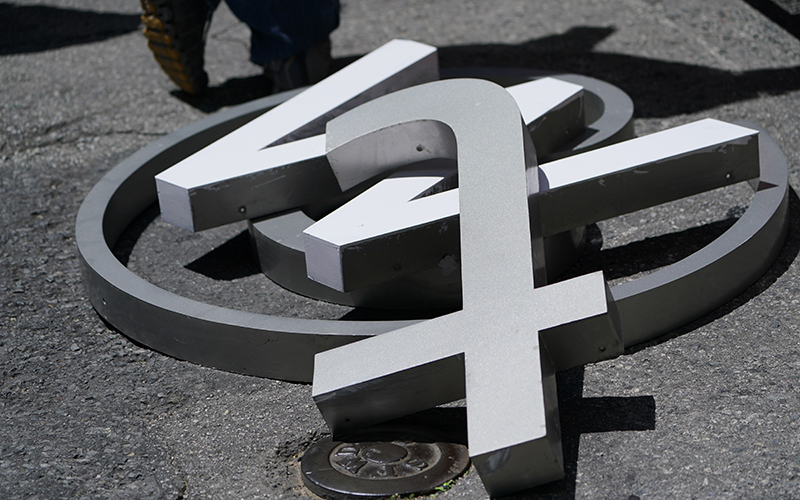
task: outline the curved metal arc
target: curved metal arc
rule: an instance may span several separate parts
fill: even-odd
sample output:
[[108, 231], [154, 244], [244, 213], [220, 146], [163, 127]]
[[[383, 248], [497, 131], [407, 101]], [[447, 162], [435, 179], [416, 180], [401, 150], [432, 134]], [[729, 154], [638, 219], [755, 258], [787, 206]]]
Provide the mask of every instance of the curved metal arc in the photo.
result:
[[[287, 380], [311, 381], [314, 354], [358, 339], [410, 325], [415, 321], [383, 321], [369, 322], [305, 320], [259, 315], [249, 320], [251, 314], [198, 303], [155, 287], [125, 268], [113, 255], [110, 249], [118, 237], [138, 214], [157, 199], [152, 177], [182, 155], [187, 156], [245, 122], [290, 97], [294, 93], [285, 93], [235, 107], [190, 125], [147, 146], [116, 166], [99, 181], [81, 205], [76, 223], [76, 239], [89, 300], [100, 315], [125, 334], [152, 348], [184, 360], [235, 372]], [[750, 270], [749, 277], [740, 281], [741, 288], [750, 285], [770, 266], [781, 247], [787, 224], [786, 211], [787, 176], [784, 157], [777, 145], [762, 132], [762, 180], [778, 186], [757, 192], [747, 213], [720, 238], [722, 248], [713, 253], [735, 259], [740, 267]], [[647, 301], [654, 288], [632, 290], [633, 283], [612, 288], [619, 303], [628, 303], [636, 310], [634, 299]], [[196, 304], [179, 310], [150, 302], [161, 292], [182, 304]], [[626, 334], [632, 328], [623, 326], [626, 347], [661, 334], [655, 330], [632, 336]], [[729, 239], [725, 235], [734, 230], [751, 235], [741, 247], [730, 247], [741, 239]], [[701, 314], [705, 314], [727, 301], [719, 298]], [[695, 259], [671, 265], [699, 265]], [[628, 295], [617, 294], [622, 286], [631, 291]], [[656, 273], [673, 272], [670, 266]], [[693, 320], [694, 316], [683, 319], [683, 324]], [[203, 317], [189, 316], [195, 311]]]

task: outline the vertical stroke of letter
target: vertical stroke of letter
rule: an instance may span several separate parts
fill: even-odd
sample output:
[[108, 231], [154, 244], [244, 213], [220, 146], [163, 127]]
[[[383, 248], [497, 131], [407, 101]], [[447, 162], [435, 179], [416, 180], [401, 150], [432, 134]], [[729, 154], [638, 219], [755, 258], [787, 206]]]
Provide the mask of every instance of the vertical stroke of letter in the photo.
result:
[[[424, 85], [389, 95], [362, 106], [329, 123], [327, 135], [329, 157], [359, 157], [363, 162], [333, 161], [332, 166], [343, 190], [375, 174], [359, 165], [371, 165], [377, 170], [402, 162], [418, 145], [458, 159], [461, 215], [463, 310], [452, 314], [316, 355], [313, 394], [318, 406], [333, 433], [393, 418], [467, 396], [468, 432], [471, 455], [489, 493], [495, 496], [556, 479], [563, 474], [553, 366], [538, 332], [561, 325], [588, 322], [612, 339], [609, 352], [619, 352], [621, 343], [611, 318], [608, 289], [599, 273], [545, 287], [537, 205], [538, 178], [533, 147], [514, 101], [504, 89], [484, 81], [456, 80]], [[345, 371], [337, 369], [344, 364], [357, 368]]]

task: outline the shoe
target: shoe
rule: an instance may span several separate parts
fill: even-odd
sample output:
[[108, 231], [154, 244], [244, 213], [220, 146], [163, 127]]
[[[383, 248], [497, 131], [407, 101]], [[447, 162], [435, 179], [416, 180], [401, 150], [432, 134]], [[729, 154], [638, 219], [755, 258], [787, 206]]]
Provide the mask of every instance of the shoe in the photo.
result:
[[143, 33], [148, 40], [148, 46], [163, 70], [181, 89], [191, 94], [199, 94], [206, 90], [209, 78], [204, 70], [204, 49], [206, 33], [212, 13], [204, 0], [140, 0], [144, 12], [141, 17], [144, 28]]
[[330, 38], [323, 42], [303, 52], [281, 59], [270, 61], [265, 65], [265, 72], [271, 75], [273, 83], [273, 93], [290, 90], [314, 84], [329, 76], [330, 67], [332, 62]]

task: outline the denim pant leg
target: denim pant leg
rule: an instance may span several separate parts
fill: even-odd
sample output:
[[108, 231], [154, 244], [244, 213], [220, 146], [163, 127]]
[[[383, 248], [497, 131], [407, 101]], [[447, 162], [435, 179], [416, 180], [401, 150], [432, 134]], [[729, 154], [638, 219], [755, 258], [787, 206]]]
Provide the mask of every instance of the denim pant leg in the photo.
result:
[[[328, 36], [339, 24], [339, 0], [225, 0], [232, 12], [251, 28], [251, 61], [257, 64], [263, 65], [272, 60], [285, 58], [304, 51], [326, 40]], [[207, 0], [214, 8], [221, 0]]]

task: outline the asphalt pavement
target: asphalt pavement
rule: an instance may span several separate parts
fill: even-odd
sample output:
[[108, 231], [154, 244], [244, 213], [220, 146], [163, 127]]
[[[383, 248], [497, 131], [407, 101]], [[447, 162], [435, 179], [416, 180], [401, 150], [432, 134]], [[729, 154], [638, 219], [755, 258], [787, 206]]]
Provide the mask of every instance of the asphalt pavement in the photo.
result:
[[[223, 5], [214, 16], [209, 35], [206, 66], [212, 89], [199, 99], [178, 91], [157, 66], [140, 32], [138, 2], [124, 0], [46, 0], [0, 2], [0, 443], [0, 497], [11, 499], [99, 498], [219, 499], [316, 498], [300, 480], [299, 459], [308, 446], [328, 433], [311, 396], [311, 386], [233, 374], [174, 359], [136, 344], [101, 320], [86, 297], [75, 244], [75, 217], [86, 194], [117, 163], [151, 142], [211, 114], [268, 94], [261, 68], [248, 63], [248, 30]], [[616, 358], [558, 374], [566, 478], [516, 496], [529, 499], [800, 498], [800, 201], [791, 192], [789, 234], [777, 261], [755, 285], [714, 313]], [[800, 186], [800, 41], [740, 0], [630, 0], [492, 1], [343, 0], [341, 27], [332, 34], [333, 56], [341, 66], [397, 37], [439, 46], [442, 67], [521, 67], [583, 74], [611, 82], [633, 97], [636, 133], [643, 135], [706, 117], [755, 121], [775, 139], [788, 159], [790, 186]], [[277, 292], [248, 257], [243, 224], [193, 235], [167, 225], [151, 210], [126, 235], [127, 247], [117, 249], [133, 272], [164, 288], [217, 305], [295, 317], [338, 318], [353, 311]], [[620, 280], [710, 241], [745, 211], [752, 193], [736, 186], [599, 223], [590, 233], [593, 258], [610, 280]], [[485, 499], [486, 493], [474, 468], [437, 498]], [[444, 412], [463, 426], [463, 406]], [[423, 423], [442, 418], [436, 412], [419, 417]]]

